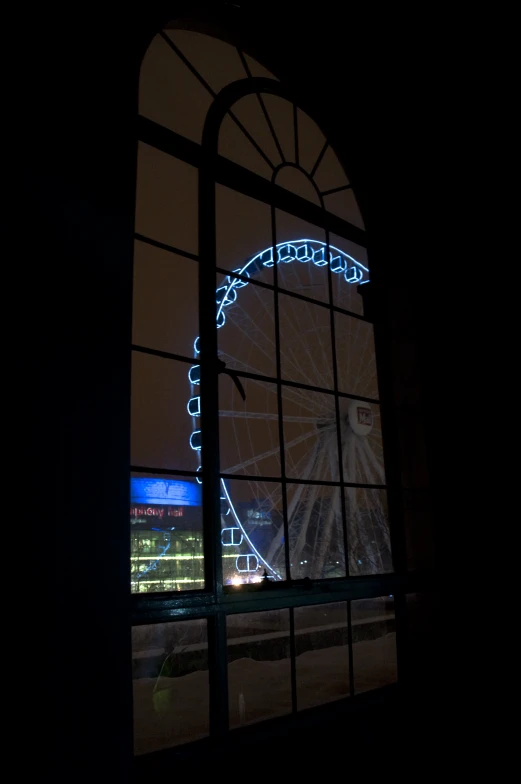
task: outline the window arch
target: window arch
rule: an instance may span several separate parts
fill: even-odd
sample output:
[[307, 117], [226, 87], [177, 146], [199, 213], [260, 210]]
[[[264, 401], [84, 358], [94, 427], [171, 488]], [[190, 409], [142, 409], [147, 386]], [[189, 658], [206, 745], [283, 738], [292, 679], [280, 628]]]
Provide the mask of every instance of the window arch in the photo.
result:
[[[146, 651], [152, 637], [167, 638], [173, 651], [194, 645], [209, 661], [209, 714], [213, 731], [318, 704], [296, 648], [305, 651], [318, 613], [331, 619], [344, 655], [332, 693], [339, 698], [363, 689], [357, 683], [371, 682], [354, 630], [365, 625], [378, 607], [384, 633], [376, 638], [389, 666], [375, 686], [395, 679], [395, 652], [392, 599], [370, 599], [391, 592], [392, 559], [373, 329], [365, 315], [359, 287], [370, 280], [364, 224], [349, 180], [318, 124], [295, 101], [289, 89], [239, 48], [190, 30], [165, 29], [155, 37], [144, 59], [141, 72], [136, 229], [133, 353], [131, 522], [132, 526], [132, 590], [135, 595], [134, 652]], [[242, 677], [234, 669], [233, 639], [258, 637], [257, 620], [270, 640], [286, 640], [285, 692], [263, 708], [261, 695], [233, 690]], [[190, 740], [173, 723], [163, 739], [141, 751]], [[138, 696], [149, 708], [165, 688], [162, 668], [151, 693]], [[175, 658], [174, 651], [160, 661], [168, 669]], [[163, 622], [176, 616], [193, 619], [173, 624]]]

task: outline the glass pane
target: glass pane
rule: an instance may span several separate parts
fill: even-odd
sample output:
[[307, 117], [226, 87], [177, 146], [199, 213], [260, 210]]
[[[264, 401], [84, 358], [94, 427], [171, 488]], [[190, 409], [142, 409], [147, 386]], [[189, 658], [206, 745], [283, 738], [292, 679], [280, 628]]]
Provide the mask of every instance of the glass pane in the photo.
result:
[[261, 97], [257, 95], [248, 95], [236, 102], [232, 108], [233, 113], [255, 140], [274, 166], [278, 166], [282, 161], [261, 104]]
[[[229, 83], [244, 78], [244, 70], [237, 49], [233, 46], [217, 38], [189, 30], [169, 29], [166, 33], [214, 92], [218, 92]], [[192, 101], [190, 101], [189, 107], [185, 107], [185, 111], [192, 111]]]
[[292, 709], [289, 622], [289, 609], [265, 612], [233, 615], [227, 617], [229, 706], [230, 726], [232, 728], [290, 713]]
[[341, 425], [343, 476], [345, 482], [364, 484], [385, 484], [385, 478], [380, 413], [380, 407], [375, 404], [340, 397], [339, 402]]
[[332, 486], [287, 484], [288, 521], [291, 575], [292, 579], [328, 579], [346, 576], [341, 502], [341, 488]]
[[224, 117], [219, 134], [219, 143], [218, 150], [219, 154], [233, 161], [243, 167], [271, 181], [274, 163], [261, 154], [265, 151], [260, 152], [234, 120], [230, 113]]
[[278, 96], [262, 93], [262, 97], [286, 161], [295, 163], [295, 144], [293, 118], [293, 104], [286, 100]]
[[278, 251], [277, 275], [279, 287], [322, 302], [329, 302], [329, 291], [327, 265], [326, 235], [324, 230], [285, 212], [276, 209], [276, 236]]
[[221, 480], [221, 540], [223, 547], [223, 571], [225, 584], [235, 585], [260, 582], [265, 576], [272, 580], [285, 580], [286, 574], [283, 541], [284, 537], [281, 484], [273, 482], [261, 482], [234, 480]]
[[297, 109], [298, 129], [299, 165], [310, 174], [314, 167], [326, 140], [322, 132], [314, 121], [306, 114], [302, 110]]
[[235, 473], [264, 476], [280, 476], [280, 444], [276, 385], [249, 379], [240, 379], [247, 397], [244, 402], [231, 377], [224, 374], [219, 377], [219, 413], [221, 472], [226, 473]]
[[330, 146], [328, 146], [316, 171], [314, 177], [315, 183], [321, 192], [349, 184], [347, 177], [336, 155]]
[[370, 279], [366, 249], [354, 243], [332, 234], [330, 238], [331, 251], [334, 257], [339, 254], [344, 259], [333, 265], [332, 270], [337, 274], [333, 274], [333, 304], [345, 310], [363, 315], [363, 301], [359, 291], [359, 284]]
[[258, 77], [269, 78], [274, 80], [279, 81], [270, 71], [263, 66], [257, 61], [252, 58], [247, 54], [243, 53], [248, 66], [250, 72], [253, 77]]
[[281, 376], [285, 379], [314, 386], [333, 389], [333, 370], [330, 310], [284, 294], [278, 294], [281, 367]]
[[204, 567], [201, 487], [193, 478], [146, 474], [132, 474], [130, 482], [131, 573], [131, 588], [134, 593], [204, 589]]
[[348, 635], [347, 614], [347, 604], [342, 602], [294, 609], [294, 617], [296, 664], [297, 709], [301, 710], [349, 696], [349, 654], [347, 642]]
[[378, 399], [378, 385], [374, 341], [374, 329], [372, 324], [337, 312], [334, 317], [335, 321], [335, 340], [339, 391], [371, 398]]
[[320, 197], [311, 179], [306, 176], [302, 171], [291, 165], [287, 165], [280, 169], [275, 176], [275, 184], [288, 190], [303, 198], [307, 199], [318, 206], [321, 206]]
[[365, 599], [351, 602], [352, 624], [354, 689], [358, 693], [378, 688], [396, 682], [397, 678], [396, 643], [394, 601], [393, 597], [381, 597], [373, 599]]
[[198, 224], [197, 217], [198, 171], [189, 165], [148, 145], [140, 142], [138, 146], [136, 208], [135, 231], [153, 239], [194, 254], [198, 253]]
[[348, 548], [349, 552], [349, 575], [356, 576], [392, 572], [392, 563], [387, 500], [387, 494], [385, 490], [371, 490], [364, 488], [345, 488], [345, 498]]
[[217, 300], [220, 306], [217, 314], [219, 355], [229, 368], [256, 373], [271, 377], [276, 377], [276, 354], [274, 304], [274, 295], [272, 290], [233, 278], [218, 276], [217, 285]]
[[136, 466], [188, 470], [197, 470], [197, 435], [192, 436], [197, 430], [197, 417], [191, 417], [187, 410], [187, 405], [192, 396], [189, 375], [191, 366], [187, 363], [156, 357], [133, 351], [132, 358], [131, 410], [131, 463]]
[[271, 215], [270, 206], [225, 187], [216, 184], [217, 266], [230, 271], [237, 270], [243, 274], [269, 284], [273, 284], [272, 254], [271, 250], [272, 242]]
[[194, 338], [199, 334], [198, 305], [198, 279], [199, 263], [159, 249], [141, 241], [136, 241], [134, 256], [133, 317], [133, 343], [143, 346], [191, 357], [193, 353]]
[[132, 649], [134, 720], [134, 750], [137, 756], [202, 738], [209, 734], [209, 691], [207, 625], [205, 619], [133, 627], [132, 632]]
[[153, 40], [144, 57], [140, 73], [139, 104], [139, 114], [181, 135], [200, 143], [206, 114], [212, 102], [212, 96], [159, 34]]
[[347, 189], [335, 193], [324, 196], [324, 204], [327, 211], [332, 213], [360, 228], [365, 229], [362, 217], [352, 189]]
[[286, 475], [295, 479], [339, 481], [338, 450], [334, 396], [282, 385]]
[[434, 541], [432, 521], [432, 499], [429, 492], [403, 490], [404, 518], [408, 569], [432, 568], [434, 564]]

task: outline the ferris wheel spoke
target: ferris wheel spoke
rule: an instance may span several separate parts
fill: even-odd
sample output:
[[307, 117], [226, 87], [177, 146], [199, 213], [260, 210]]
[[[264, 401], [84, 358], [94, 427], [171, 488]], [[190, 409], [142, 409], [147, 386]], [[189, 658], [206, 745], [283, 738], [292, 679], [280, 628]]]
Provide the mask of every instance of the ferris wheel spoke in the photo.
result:
[[[222, 473], [234, 473], [257, 462], [261, 461], [276, 454], [280, 453], [280, 445], [276, 445], [278, 446], [252, 458], [222, 471]], [[311, 437], [317, 435], [316, 431], [312, 430], [311, 431], [300, 436], [294, 439], [286, 445], [286, 449], [291, 448]]]
[[357, 465], [359, 472], [358, 478], [365, 483], [370, 484], [374, 483], [374, 478], [365, 453], [363, 442], [356, 441], [356, 447]]
[[[298, 329], [296, 325], [300, 321], [296, 312], [297, 305], [301, 301], [294, 298], [285, 297], [285, 301], [289, 304], [289, 308], [292, 312], [292, 316], [285, 315], [284, 321], [286, 328], [290, 327], [290, 331], [294, 334], [294, 340], [291, 339], [289, 334], [285, 335], [284, 346], [285, 354], [291, 351], [293, 368], [299, 376], [302, 373], [303, 357], [307, 357], [316, 373], [316, 379], [320, 377], [310, 350], [310, 342], [303, 339], [302, 331]], [[292, 349], [295, 342], [299, 350], [299, 355], [297, 359]], [[315, 326], [314, 319], [310, 316], [314, 326]]]
[[366, 456], [372, 466], [378, 480], [380, 485], [385, 483], [385, 478], [383, 468], [376, 458], [368, 442], [365, 439], [362, 443], [362, 451]]
[[[290, 532], [290, 541], [291, 539], [291, 533], [295, 524], [295, 511], [298, 505], [300, 499], [307, 486], [302, 484], [298, 484], [293, 497], [288, 507], [287, 513], [288, 519], [288, 529]], [[271, 545], [268, 557], [268, 561], [274, 558], [280, 550], [282, 542], [282, 538], [284, 533], [284, 525], [281, 525]], [[310, 477], [319, 452], [319, 442], [314, 445], [311, 456], [305, 469], [302, 476], [299, 476], [299, 479], [309, 479]]]
[[[304, 338], [304, 336], [298, 326], [300, 320], [297, 312], [297, 308], [301, 301], [294, 298], [288, 298], [291, 302], [292, 317], [285, 319], [296, 339], [296, 344], [299, 349], [299, 354], [298, 361], [295, 357], [294, 365], [299, 375], [302, 373], [302, 353], [307, 359], [307, 364], [312, 370], [315, 376], [310, 380], [317, 385], [324, 375], [319, 370], [315, 361], [315, 353], [312, 351], [313, 341]], [[308, 330], [315, 340], [320, 334], [322, 330], [319, 329], [315, 319], [313, 307], [311, 305], [307, 310], [307, 317], [311, 323], [311, 328]], [[285, 346], [292, 345], [292, 341], [286, 335]], [[324, 346], [320, 346], [320, 353], [317, 346], [317, 351], [322, 357], [324, 354]], [[309, 382], [309, 372], [305, 381]]]
[[[247, 341], [250, 356], [254, 348], [272, 362], [275, 352], [275, 344], [274, 339], [269, 337], [263, 330], [259, 324], [259, 320], [254, 320], [240, 305], [234, 305], [233, 309], [229, 309], [226, 314], [227, 320], [242, 337]], [[227, 356], [236, 362], [235, 363], [242, 364], [241, 360], [236, 357]], [[234, 369], [239, 369], [236, 365]]]
[[334, 397], [323, 393], [311, 392], [293, 387], [282, 385], [282, 394], [283, 404], [285, 402], [299, 406], [313, 412], [318, 416], [327, 417], [334, 415]]
[[[310, 397], [308, 392], [295, 387], [282, 385], [282, 396], [283, 400], [292, 403], [313, 413], [319, 409], [326, 415], [334, 411], [334, 404], [332, 401], [329, 407], [324, 404], [317, 406], [317, 399]], [[232, 356], [224, 352], [220, 352], [220, 357], [231, 367], [240, 363], [240, 367], [234, 368], [246, 372], [256, 373], [256, 368], [243, 362], [238, 363]], [[275, 383], [256, 378], [248, 379], [249, 382], [267, 390], [270, 393], [277, 396], [277, 388]]]
[[327, 557], [330, 547], [333, 529], [333, 523], [336, 515], [338, 515], [339, 507], [339, 502], [340, 488], [336, 487], [333, 491], [330, 506], [327, 514], [319, 550], [318, 559], [318, 563], [322, 565], [322, 569]]
[[[308, 529], [312, 512], [316, 510], [316, 502], [319, 488], [316, 486], [308, 486], [308, 492], [305, 493], [307, 502], [304, 509], [303, 519], [299, 522], [299, 526], [295, 543], [291, 548], [290, 556], [293, 561], [297, 567], [302, 556], [302, 551], [307, 541]], [[291, 538], [290, 545], [291, 547]]]

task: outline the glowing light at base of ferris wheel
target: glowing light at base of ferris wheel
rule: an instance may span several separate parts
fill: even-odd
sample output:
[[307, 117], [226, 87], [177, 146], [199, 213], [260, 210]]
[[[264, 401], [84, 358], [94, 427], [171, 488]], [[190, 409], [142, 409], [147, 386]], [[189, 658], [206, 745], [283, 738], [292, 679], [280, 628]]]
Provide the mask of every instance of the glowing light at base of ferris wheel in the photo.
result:
[[[303, 263], [311, 262], [318, 267], [323, 267], [329, 263], [331, 271], [337, 274], [343, 273], [346, 283], [368, 283], [368, 278], [364, 279], [364, 273], [368, 273], [368, 269], [348, 254], [336, 247], [317, 240], [301, 239], [290, 243], [284, 242], [268, 248], [255, 255], [242, 267], [234, 269], [231, 275], [226, 276], [225, 283], [216, 289], [216, 303], [218, 307], [216, 322], [217, 328], [222, 328], [226, 321], [224, 309], [237, 301], [237, 289], [248, 285], [248, 281], [233, 277], [233, 273], [249, 278], [263, 267], [271, 267], [275, 265], [274, 250], [276, 251], [276, 263], [289, 263], [294, 260]], [[236, 568], [239, 573], [252, 573], [258, 570], [260, 563], [264, 564], [275, 578], [281, 580], [282, 578], [265, 560], [256, 549], [244, 530], [233, 505], [223, 480], [221, 480], [222, 491], [221, 501], [227, 501], [228, 507], [225, 516], [231, 512], [237, 523], [237, 527], [229, 527], [221, 529], [221, 541], [224, 546], [239, 546], [245, 538], [254, 553], [237, 555]], [[366, 435], [372, 430], [373, 416], [370, 407], [358, 401], [352, 401], [348, 411], [348, 418], [353, 431], [360, 435]], [[187, 411], [194, 418], [200, 416], [200, 397], [194, 396], [188, 401]], [[201, 456], [201, 430], [194, 430], [190, 437], [190, 447]], [[189, 368], [188, 376], [191, 386], [200, 385], [200, 365], [194, 365]], [[145, 570], [156, 569], [158, 562], [170, 546], [169, 541], [158, 559]], [[194, 353], [196, 357], [200, 352], [200, 336], [194, 340]], [[235, 576], [231, 581], [233, 585], [241, 584], [241, 578]], [[240, 542], [235, 541], [236, 531], [240, 532]], [[202, 484], [202, 479], [196, 477], [197, 484]], [[202, 465], [198, 464], [197, 472], [202, 471]], [[253, 578], [257, 583], [262, 578]], [[331, 250], [339, 254], [334, 256]], [[350, 267], [348, 260], [354, 264]], [[144, 575], [144, 570], [139, 576]]]

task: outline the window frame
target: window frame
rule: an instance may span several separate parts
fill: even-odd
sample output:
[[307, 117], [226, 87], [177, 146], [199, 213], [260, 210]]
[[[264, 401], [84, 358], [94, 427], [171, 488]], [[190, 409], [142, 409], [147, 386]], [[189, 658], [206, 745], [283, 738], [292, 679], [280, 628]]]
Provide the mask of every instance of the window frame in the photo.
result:
[[[401, 671], [400, 636], [406, 593], [423, 590], [425, 576], [406, 573], [400, 473], [397, 457], [397, 431], [393, 421], [386, 325], [387, 314], [383, 308], [377, 269], [371, 269], [372, 282], [362, 288], [367, 312], [362, 319], [374, 324], [376, 361], [380, 392], [379, 396], [392, 554], [394, 573], [315, 580], [292, 580], [266, 585], [242, 585], [239, 590], [223, 586], [221, 551], [218, 379], [215, 279], [218, 272], [216, 253], [216, 184], [223, 185], [270, 206], [271, 211], [280, 209], [324, 229], [327, 237], [333, 233], [367, 249], [368, 241], [365, 231], [320, 207], [219, 155], [218, 140], [222, 121], [233, 105], [242, 98], [252, 94], [267, 93], [283, 98], [307, 112], [320, 127], [314, 114], [287, 86], [267, 78], [250, 76], [225, 86], [215, 98], [207, 113], [201, 145], [142, 116], [137, 117], [137, 140], [198, 168], [199, 245], [197, 259], [203, 273], [199, 277], [201, 434], [205, 458], [202, 468], [202, 492], [205, 589], [192, 591], [132, 594], [132, 625], [139, 625], [202, 618], [208, 621], [208, 658], [210, 681], [210, 736], [219, 737], [228, 731], [228, 702], [226, 617], [232, 614], [289, 608], [292, 628], [294, 607], [347, 601], [349, 625], [349, 657], [351, 673], [351, 699], [353, 695], [351, 622], [350, 601], [393, 595], [395, 600], [397, 639], [398, 679]], [[130, 471], [147, 471], [166, 475], [201, 476], [195, 472], [131, 465]], [[193, 259], [193, 255], [136, 234], [137, 239]], [[295, 650], [291, 642], [293, 715], [296, 711], [295, 688]], [[193, 364], [193, 358], [149, 350], [153, 354]], [[347, 313], [330, 302], [328, 307], [333, 317], [335, 310]], [[335, 397], [338, 405], [338, 386], [335, 372]], [[280, 364], [276, 380], [280, 388]], [[132, 345], [134, 351], [144, 348]], [[356, 395], [342, 395], [357, 399]]]

